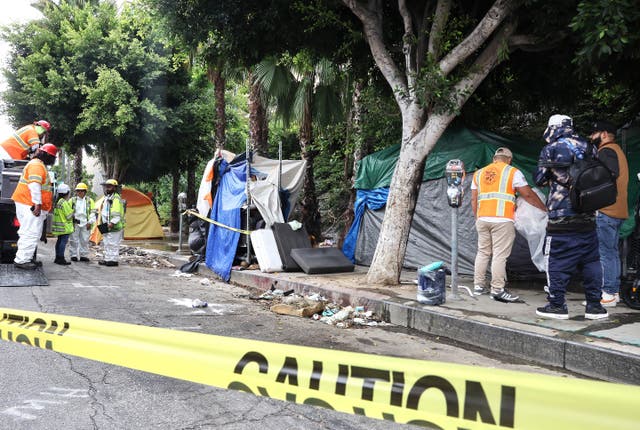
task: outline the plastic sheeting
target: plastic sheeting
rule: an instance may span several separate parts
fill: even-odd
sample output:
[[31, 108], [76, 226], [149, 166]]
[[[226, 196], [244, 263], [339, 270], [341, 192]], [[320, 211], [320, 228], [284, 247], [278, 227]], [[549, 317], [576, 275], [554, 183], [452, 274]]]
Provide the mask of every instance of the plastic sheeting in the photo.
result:
[[[270, 226], [277, 222], [281, 223], [286, 221], [279, 204], [278, 193], [278, 169], [279, 161], [266, 158], [255, 155], [253, 161], [252, 166], [252, 170], [258, 172], [263, 179], [250, 182], [250, 190], [252, 201], [260, 213], [267, 226]], [[294, 207], [298, 199], [299, 193], [302, 188], [305, 172], [306, 162], [301, 160], [283, 160], [280, 182], [280, 188], [286, 191], [286, 198], [289, 200], [283, 205], [291, 209]]]
[[362, 219], [366, 209], [374, 210], [379, 210], [385, 206], [388, 196], [389, 188], [380, 188], [372, 190], [357, 190], [356, 200], [354, 204], [354, 220], [345, 238], [343, 246], [343, 254], [354, 263], [356, 262], [355, 255], [356, 246], [362, 222]]
[[[422, 183], [419, 193], [416, 208], [412, 222], [403, 267], [416, 269], [434, 261], [451, 262], [451, 213], [454, 209], [448, 206], [446, 195], [446, 180], [440, 179]], [[475, 222], [470, 203], [470, 181], [468, 176], [464, 184], [465, 192], [462, 205], [458, 210], [458, 252], [459, 274], [472, 275], [477, 247], [477, 234], [475, 228]], [[355, 249], [355, 263], [370, 266], [373, 257], [384, 215], [384, 209], [374, 210], [366, 208], [363, 215]], [[526, 241], [518, 234], [511, 256], [507, 263], [507, 270], [520, 274], [539, 273], [530, 258]]]
[[[457, 126], [452, 126], [445, 131], [427, 158], [423, 176], [423, 182], [444, 177], [445, 165], [451, 159], [461, 159], [465, 164], [466, 172], [473, 172], [491, 163], [493, 155], [498, 147], [505, 146], [510, 148], [514, 153], [513, 165], [521, 170], [531, 184], [531, 176], [537, 164], [537, 160], [542, 144], [537, 144], [519, 139], [510, 139], [485, 131], [479, 131]], [[366, 157], [360, 161], [354, 188], [370, 190], [389, 186], [395, 169], [401, 146], [397, 144], [377, 152]]]
[[[241, 224], [241, 206], [246, 200], [245, 190], [246, 178], [246, 161], [229, 166], [224, 160], [220, 167], [221, 179], [211, 211], [211, 218], [229, 227], [240, 228]], [[229, 281], [230, 273], [237, 249], [240, 233], [212, 224], [210, 227], [207, 242], [205, 265], [224, 280]]]

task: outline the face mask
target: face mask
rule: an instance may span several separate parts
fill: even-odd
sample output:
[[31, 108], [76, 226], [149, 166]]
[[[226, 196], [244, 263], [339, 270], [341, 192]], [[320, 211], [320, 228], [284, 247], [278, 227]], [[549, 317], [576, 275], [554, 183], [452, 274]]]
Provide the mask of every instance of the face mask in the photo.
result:
[[591, 139], [592, 144], [597, 147], [598, 146], [600, 145], [601, 141], [601, 136], [599, 135], [596, 137]]

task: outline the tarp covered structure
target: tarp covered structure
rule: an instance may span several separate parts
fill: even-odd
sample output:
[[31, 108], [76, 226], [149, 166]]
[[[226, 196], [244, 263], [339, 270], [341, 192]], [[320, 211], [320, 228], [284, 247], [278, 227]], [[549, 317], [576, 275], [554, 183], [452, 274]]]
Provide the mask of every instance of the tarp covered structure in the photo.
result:
[[[503, 137], [487, 131], [476, 130], [454, 125], [448, 129], [439, 140], [427, 159], [409, 237], [403, 266], [407, 268], [417, 268], [434, 261], [451, 261], [451, 208], [447, 205], [446, 192], [447, 185], [444, 176], [445, 165], [449, 159], [463, 159], [467, 173], [464, 185], [465, 192], [462, 206], [458, 210], [458, 229], [459, 273], [472, 274], [477, 245], [477, 235], [470, 201], [472, 173], [490, 163], [496, 148], [503, 146], [510, 148], [514, 154], [513, 165], [521, 170], [532, 187], [532, 178], [543, 143]], [[345, 240], [343, 252], [357, 264], [371, 265], [381, 226], [390, 183], [400, 151], [400, 145], [395, 145], [363, 158], [358, 167], [357, 178], [354, 186], [357, 190], [354, 222]], [[640, 129], [624, 131], [618, 139], [628, 157], [630, 174], [629, 191], [630, 214], [638, 198], [638, 183], [635, 176], [640, 170]], [[532, 263], [526, 241], [518, 235], [506, 267], [510, 273], [525, 275], [539, 272]], [[623, 237], [631, 233], [634, 224], [632, 215], [623, 228]]]
[[[250, 171], [249, 190], [252, 202], [259, 212], [267, 227], [276, 222], [285, 222], [297, 202], [298, 196], [303, 184], [306, 162], [299, 160], [283, 160], [282, 162], [255, 155], [250, 160]], [[213, 159], [206, 166], [199, 191], [197, 207], [200, 214], [234, 229], [241, 228], [241, 209], [246, 202], [247, 162], [244, 155], [234, 158], [232, 153], [220, 153], [218, 159]], [[208, 267], [226, 281], [230, 278], [230, 271], [237, 251], [240, 232], [213, 224], [209, 228], [207, 241], [205, 262]], [[216, 189], [216, 178], [219, 182]]]
[[[161, 224], [153, 203], [150, 197], [136, 189], [129, 187], [122, 187], [120, 195], [126, 202], [124, 239], [132, 240], [153, 239], [162, 239], [164, 235]], [[102, 238], [96, 227], [92, 232], [90, 240], [98, 244]], [[99, 210], [103, 197], [96, 201], [96, 209]]]

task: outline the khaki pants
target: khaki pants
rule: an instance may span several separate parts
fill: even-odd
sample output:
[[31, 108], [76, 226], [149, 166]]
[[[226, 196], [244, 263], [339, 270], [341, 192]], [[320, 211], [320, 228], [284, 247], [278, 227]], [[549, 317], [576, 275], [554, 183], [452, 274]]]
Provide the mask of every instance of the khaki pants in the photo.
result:
[[476, 228], [478, 235], [478, 249], [475, 261], [474, 274], [474, 284], [477, 285], [485, 286], [485, 278], [489, 262], [491, 259], [491, 293], [499, 293], [504, 289], [506, 281], [506, 261], [510, 254], [515, 238], [516, 233], [513, 222], [505, 222], [493, 223], [480, 220], [476, 220]]

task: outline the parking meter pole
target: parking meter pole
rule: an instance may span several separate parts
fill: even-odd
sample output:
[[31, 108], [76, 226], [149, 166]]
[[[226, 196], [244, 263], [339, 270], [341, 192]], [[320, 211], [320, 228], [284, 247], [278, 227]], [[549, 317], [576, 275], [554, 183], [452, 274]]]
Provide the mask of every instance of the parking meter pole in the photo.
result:
[[181, 212], [179, 215], [179, 236], [178, 253], [182, 253], [182, 240], [183, 233], [182, 235], [183, 229], [183, 215]]
[[177, 253], [183, 253], [182, 247], [183, 239], [183, 222], [184, 212], [186, 209], [186, 197], [187, 199], [186, 193], [182, 192], [178, 194], [179, 223], [179, 240]]
[[455, 299], [459, 298], [458, 291], [458, 233], [457, 229], [458, 225], [458, 208], [452, 208], [451, 225], [452, 234], [451, 251], [451, 298]]
[[447, 183], [447, 197], [449, 206], [452, 208], [451, 223], [451, 294], [450, 298], [455, 300], [460, 298], [458, 291], [458, 209], [462, 203], [463, 197], [463, 186], [465, 175], [464, 163], [459, 159], [453, 159], [448, 161], [445, 170], [445, 176]]

